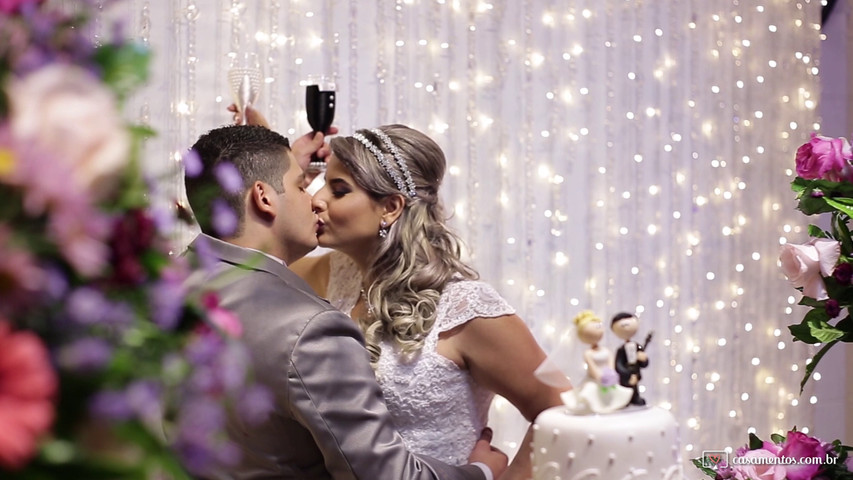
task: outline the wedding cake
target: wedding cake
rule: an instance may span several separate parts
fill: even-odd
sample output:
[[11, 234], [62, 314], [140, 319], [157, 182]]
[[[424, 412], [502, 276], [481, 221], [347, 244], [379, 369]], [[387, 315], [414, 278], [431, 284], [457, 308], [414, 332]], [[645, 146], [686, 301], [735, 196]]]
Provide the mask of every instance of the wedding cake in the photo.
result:
[[590, 347], [584, 353], [586, 376], [574, 386], [552, 360], [547, 359], [537, 368], [535, 375], [542, 382], [561, 389], [572, 388], [561, 393], [564, 405], [545, 410], [535, 419], [532, 446], [533, 480], [627, 480], [639, 478], [651, 480], [683, 480], [677, 422], [668, 410], [647, 406], [639, 391], [640, 369], [648, 366], [648, 356], [644, 353], [652, 334], [641, 345], [631, 339], [637, 332], [638, 319], [631, 313], [620, 313], [613, 317], [610, 329], [625, 342], [614, 355], [601, 344], [604, 329], [601, 321], [592, 311], [583, 311], [574, 320], [579, 340]]
[[624, 410], [606, 414], [574, 415], [567, 407], [557, 406], [542, 412], [535, 421], [532, 447], [534, 480], [625, 480], [639, 478], [653, 480], [681, 480], [683, 476], [677, 422], [670, 412], [657, 407], [630, 407]]

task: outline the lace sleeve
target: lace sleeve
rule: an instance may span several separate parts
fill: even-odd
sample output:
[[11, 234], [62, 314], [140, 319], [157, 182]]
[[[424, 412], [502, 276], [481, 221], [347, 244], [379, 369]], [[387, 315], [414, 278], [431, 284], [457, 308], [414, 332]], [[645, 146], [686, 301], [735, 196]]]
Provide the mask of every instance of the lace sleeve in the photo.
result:
[[449, 283], [442, 293], [438, 309], [436, 322], [434, 330], [440, 332], [446, 331], [463, 324], [475, 318], [492, 318], [515, 313], [515, 309], [507, 303], [493, 287], [484, 282], [468, 280], [463, 280]]

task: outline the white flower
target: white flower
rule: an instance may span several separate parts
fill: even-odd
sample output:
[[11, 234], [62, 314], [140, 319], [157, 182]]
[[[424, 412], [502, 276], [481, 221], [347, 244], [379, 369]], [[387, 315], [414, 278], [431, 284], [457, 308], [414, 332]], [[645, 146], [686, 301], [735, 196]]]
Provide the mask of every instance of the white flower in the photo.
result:
[[80, 67], [58, 64], [51, 64], [22, 78], [11, 80], [8, 90], [11, 107], [10, 125], [14, 136], [23, 142], [30, 142], [46, 152], [51, 152], [58, 161], [67, 162], [72, 168], [74, 179], [81, 189], [87, 190], [98, 200], [115, 190], [117, 177], [127, 165], [129, 155], [130, 139], [121, 119], [112, 93], [103, 86], [100, 79]]
[[821, 301], [828, 298], [827, 292], [822, 276], [830, 276], [840, 255], [840, 242], [829, 239], [813, 238], [810, 242], [804, 245], [786, 244], [782, 246], [780, 256], [781, 267], [785, 275], [794, 287], [802, 287], [804, 295]]

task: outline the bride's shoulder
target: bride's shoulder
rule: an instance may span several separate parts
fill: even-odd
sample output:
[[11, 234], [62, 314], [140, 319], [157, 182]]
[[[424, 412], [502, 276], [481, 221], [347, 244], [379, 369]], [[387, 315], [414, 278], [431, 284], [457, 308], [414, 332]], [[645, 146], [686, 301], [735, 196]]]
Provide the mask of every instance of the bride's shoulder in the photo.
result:
[[311, 286], [319, 296], [325, 297], [331, 268], [331, 257], [334, 252], [323, 253], [325, 254], [307, 256], [292, 263], [288, 267]]

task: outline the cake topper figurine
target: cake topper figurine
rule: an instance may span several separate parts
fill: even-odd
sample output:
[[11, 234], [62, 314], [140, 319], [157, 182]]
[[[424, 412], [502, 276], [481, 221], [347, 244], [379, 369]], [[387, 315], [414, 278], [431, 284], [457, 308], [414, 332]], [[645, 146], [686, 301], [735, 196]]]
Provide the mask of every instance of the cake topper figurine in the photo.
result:
[[601, 321], [592, 311], [583, 311], [575, 317], [574, 322], [577, 328], [578, 340], [590, 346], [583, 354], [587, 369], [587, 375], [578, 387], [561, 395], [564, 402], [570, 411], [576, 414], [603, 413], [609, 413], [625, 407], [631, 399], [632, 390], [618, 384], [618, 375], [614, 368], [614, 356], [610, 350], [599, 344], [605, 332]]
[[648, 359], [645, 349], [652, 337], [652, 333], [648, 334], [642, 345], [632, 340], [639, 327], [639, 319], [633, 314], [622, 312], [614, 316], [611, 323], [611, 330], [625, 343], [617, 349], [615, 361], [615, 368], [619, 375], [619, 382], [622, 386], [630, 388], [634, 391], [629, 404], [642, 406], [647, 403], [639, 394], [639, 382], [642, 378], [641, 369], [648, 366]]

